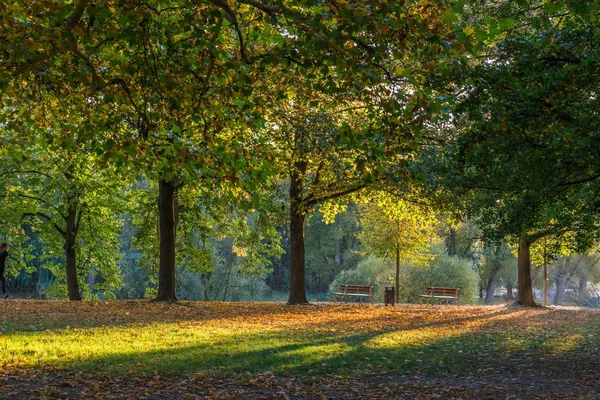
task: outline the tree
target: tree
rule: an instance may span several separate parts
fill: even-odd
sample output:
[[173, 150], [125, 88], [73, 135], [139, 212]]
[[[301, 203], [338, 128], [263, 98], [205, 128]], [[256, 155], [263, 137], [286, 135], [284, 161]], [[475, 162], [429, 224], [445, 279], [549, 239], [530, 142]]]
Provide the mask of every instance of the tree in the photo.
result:
[[[120, 257], [116, 239], [120, 223], [116, 218], [119, 205], [119, 177], [114, 168], [103, 163], [86, 149], [86, 143], [78, 138], [74, 131], [69, 136], [75, 147], [69, 150], [53, 146], [40, 135], [30, 141], [26, 159], [18, 164], [9, 163], [2, 172], [7, 180], [3, 196], [15, 214], [21, 218], [21, 223], [27, 222], [45, 244], [43, 255], [51, 260], [46, 266], [66, 284], [66, 291], [70, 300], [82, 300], [82, 292], [88, 293], [87, 287], [80, 287], [86, 277], [98, 275], [102, 276], [102, 282], [98, 282], [93, 289], [109, 295], [121, 284], [116, 263]], [[52, 261], [58, 256], [64, 260], [62, 268], [57, 268]], [[62, 295], [62, 290], [57, 290], [58, 296]]]
[[419, 261], [424, 264], [429, 259], [427, 250], [431, 243], [433, 233], [438, 221], [432, 211], [424, 207], [382, 192], [374, 197], [371, 201], [360, 208], [360, 222], [361, 230], [359, 238], [369, 251], [382, 258], [395, 257], [395, 301], [399, 302], [400, 282], [400, 265], [403, 260], [409, 260], [416, 265]]
[[[311, 109], [308, 105], [303, 106], [297, 102], [282, 117], [281, 122], [274, 126], [272, 138], [276, 146], [272, 151], [283, 165], [282, 171], [289, 173], [290, 269], [290, 293], [289, 304], [302, 304], [307, 302], [305, 290], [305, 242], [304, 231], [306, 218], [314, 207], [360, 191], [376, 181], [377, 177], [383, 177], [383, 157], [378, 157], [374, 152], [384, 152], [385, 139], [375, 135], [370, 130], [364, 131], [362, 124], [366, 122], [360, 114], [340, 111], [335, 115]], [[399, 159], [395, 170], [401, 170], [404, 163]], [[408, 174], [401, 171], [398, 176]]]
[[[243, 210], [228, 202], [231, 196], [227, 191], [236, 189], [222, 184], [221, 190], [208, 192], [201, 188], [186, 185], [179, 190], [177, 212], [179, 231], [176, 245], [179, 250], [176, 259], [176, 270], [179, 277], [175, 283], [177, 287], [187, 286], [188, 299], [194, 290], [199, 291], [200, 287], [191, 287], [182, 277], [199, 276], [204, 293], [202, 297], [196, 293], [196, 298], [211, 300], [231, 298], [232, 275], [236, 274], [262, 276], [270, 271], [271, 260], [281, 254], [278, 234], [265, 213]], [[136, 230], [133, 240], [133, 247], [141, 252], [138, 268], [144, 269], [149, 276], [153, 286], [159, 282], [159, 270], [160, 250], [156, 245], [159, 238], [159, 215], [155, 206], [157, 188], [155, 183], [140, 179], [133, 191], [132, 201], [138, 212], [132, 214], [132, 222]], [[147, 293], [156, 296], [156, 287], [148, 288]]]
[[509, 246], [505, 243], [501, 243], [497, 244], [486, 244], [484, 251], [484, 259], [480, 273], [480, 278], [486, 286], [486, 291], [485, 304], [494, 305], [494, 294], [497, 280], [503, 273], [507, 269], [512, 265], [514, 265], [514, 257]]
[[597, 92], [596, 67], [600, 54], [597, 41], [593, 38], [598, 24], [589, 12], [575, 4], [551, 3], [516, 11], [523, 20], [504, 19], [497, 22], [487, 22], [476, 29], [469, 26], [464, 29], [466, 34], [481, 34], [486, 41], [489, 37], [481, 30], [497, 23], [496, 38], [481, 45], [485, 53], [459, 70], [464, 79], [455, 80], [456, 88], [463, 93], [453, 124], [459, 133], [448, 149], [451, 154], [445, 169], [446, 184], [459, 190], [469, 214], [479, 217], [485, 235], [494, 240], [505, 238], [518, 242], [519, 302], [525, 305], [535, 305], [532, 291], [530, 249], [533, 243], [549, 235], [560, 237], [568, 234], [574, 236], [573, 245], [580, 251], [591, 245], [597, 232], [598, 204], [598, 174], [594, 166], [598, 164], [598, 153], [589, 150], [597, 147], [598, 114], [596, 101], [592, 93]]

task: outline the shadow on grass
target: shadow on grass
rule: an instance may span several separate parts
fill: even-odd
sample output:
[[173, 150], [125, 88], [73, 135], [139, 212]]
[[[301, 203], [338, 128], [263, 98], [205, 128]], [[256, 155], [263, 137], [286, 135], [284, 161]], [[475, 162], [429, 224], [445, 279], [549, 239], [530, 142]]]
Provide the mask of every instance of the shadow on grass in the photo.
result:
[[[172, 315], [168, 306], [151, 309], [152, 320], [132, 318], [114, 325], [105, 323], [110, 313], [96, 320], [87, 321], [75, 320], [71, 327], [76, 329], [52, 331], [47, 324], [43, 332], [18, 328], [0, 338], [0, 349], [13, 359], [15, 367], [24, 360], [40, 359], [36, 365], [57, 367], [73, 370], [101, 370], [119, 373], [145, 374], [216, 373], [259, 373], [269, 371], [278, 374], [299, 374], [305, 376], [385, 376], [419, 372], [430, 376], [515, 374], [533, 370], [572, 376], [598, 368], [596, 357], [600, 340], [600, 319], [588, 318], [589, 323], [577, 325], [570, 312], [545, 310], [527, 312], [517, 309], [473, 309], [473, 314], [465, 313], [456, 317], [450, 308], [408, 307], [361, 314], [359, 308], [321, 305], [307, 307], [267, 306], [225, 303], [196, 314]], [[294, 318], [304, 318], [293, 327], [260, 325], [260, 320], [277, 317], [294, 322]], [[122, 307], [111, 321], [119, 321], [127, 312], [142, 311], [137, 303], [132, 308]], [[68, 309], [60, 314], [68, 316], [71, 311], [91, 312], [99, 305], [90, 305]], [[255, 325], [254, 331], [234, 326], [235, 322], [248, 320]], [[227, 321], [222, 325], [203, 327], [202, 323], [217, 320]], [[192, 326], [179, 327], [173, 322], [194, 321]], [[352, 328], [338, 329], [336, 324], [349, 321]], [[322, 312], [326, 313], [313, 321], [310, 317]], [[415, 314], [413, 319], [401, 319], [407, 314]], [[146, 340], [144, 349], [136, 346], [141, 341]]]
[[[147, 374], [214, 373], [260, 373], [269, 371], [278, 374], [298, 374], [306, 376], [367, 376], [391, 374], [422, 373], [429, 376], [462, 375], [486, 376], [501, 373], [512, 374], [534, 369], [571, 376], [573, 371], [590, 371], [599, 365], [592, 347], [600, 342], [599, 324], [587, 326], [576, 339], [561, 330], [545, 332], [511, 329], [511, 324], [520, 314], [515, 312], [508, 316], [510, 322], [498, 330], [487, 330], [487, 325], [496, 323], [489, 313], [482, 317], [487, 319], [475, 329], [462, 331], [450, 330], [448, 325], [433, 323], [410, 327], [398, 327], [385, 331], [365, 330], [358, 332], [319, 332], [309, 325], [305, 329], [264, 331], [227, 334], [226, 330], [219, 333], [207, 332], [206, 336], [194, 338], [195, 343], [183, 344], [160, 339], [160, 329], [149, 332], [158, 336], [156, 345], [164, 348], [139, 351], [133, 348], [117, 352], [111, 351], [109, 346], [102, 354], [93, 351], [77, 358], [61, 353], [40, 362], [40, 366], [52, 366], [73, 370], [101, 370], [119, 373]], [[570, 338], [572, 343], [557, 352], [557, 345]], [[453, 323], [466, 323], [474, 318], [463, 318]], [[33, 333], [31, 339], [35, 341], [39, 334]], [[115, 327], [117, 336], [120, 328]], [[507, 314], [499, 312], [492, 315]]]
[[[296, 306], [288, 306], [282, 303], [220, 303], [184, 302], [174, 305], [139, 300], [141, 301], [96, 301], [74, 302], [42, 301], [16, 301], [0, 303], [0, 331], [5, 333], [63, 329], [68, 328], [90, 328], [112, 326], [149, 325], [166, 321], [174, 323], [186, 322], [226, 321], [240, 318], [251, 320], [273, 320], [278, 318], [295, 319], [305, 319], [304, 326], [318, 326], [330, 322], [334, 324], [342, 320], [368, 321], [394, 324], [399, 314], [415, 315], [414, 324], [442, 324], [451, 321], [458, 323], [519, 311], [504, 308], [489, 310], [481, 309], [474, 315], [463, 317], [455, 317], [452, 307], [443, 306], [444, 314], [437, 317], [435, 322], [423, 322], [429, 312], [434, 312], [441, 306], [403, 305], [388, 309], [381, 313], [370, 314], [371, 305], [354, 305], [334, 303], [324, 303]], [[326, 313], [334, 313], [324, 318], [320, 316], [316, 323], [306, 319], [306, 315]], [[412, 323], [409, 328], [416, 326]]]
[[327, 310], [328, 305], [287, 306], [283, 303], [257, 303], [181, 302], [170, 304], [148, 300], [88, 301], [79, 302], [30, 300], [24, 301], [15, 300], [0, 303], [0, 330], [6, 333], [66, 328], [89, 328], [111, 326], [141, 325], [167, 321], [172, 322], [210, 321], [226, 320], [235, 317], [274, 317], [281, 314], [303, 315], [308, 311]]

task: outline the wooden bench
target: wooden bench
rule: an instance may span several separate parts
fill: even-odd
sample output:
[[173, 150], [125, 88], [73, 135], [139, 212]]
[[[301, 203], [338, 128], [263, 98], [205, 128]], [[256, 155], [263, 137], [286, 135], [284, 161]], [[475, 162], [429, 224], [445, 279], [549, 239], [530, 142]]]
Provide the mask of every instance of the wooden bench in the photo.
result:
[[445, 300], [446, 304], [448, 304], [450, 300], [455, 300], [460, 305], [460, 288], [436, 287], [427, 287], [425, 294], [420, 294], [419, 297], [429, 299], [430, 303], [432, 303], [434, 298], [435, 299]]
[[358, 285], [354, 285], [342, 284], [340, 287], [339, 292], [332, 292], [332, 294], [339, 296], [343, 296], [346, 303], [347, 299], [347, 296], [359, 297], [360, 301], [364, 298], [370, 298], [373, 302], [373, 286]]

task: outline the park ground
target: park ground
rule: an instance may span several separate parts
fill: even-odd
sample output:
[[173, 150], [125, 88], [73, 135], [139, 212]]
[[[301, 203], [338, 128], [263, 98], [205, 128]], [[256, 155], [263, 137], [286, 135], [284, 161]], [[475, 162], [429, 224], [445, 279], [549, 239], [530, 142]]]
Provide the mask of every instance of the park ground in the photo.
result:
[[55, 302], [7, 300], [0, 303], [0, 398], [57, 399], [79, 398], [186, 399], [206, 398], [257, 399], [366, 399], [389, 398], [424, 399], [541, 399], [570, 398], [597, 399], [600, 395], [600, 311], [529, 309], [501, 306], [452, 306], [400, 305], [394, 306], [322, 303], [304, 306], [290, 306], [280, 303], [187, 303], [170, 305], [145, 301]]

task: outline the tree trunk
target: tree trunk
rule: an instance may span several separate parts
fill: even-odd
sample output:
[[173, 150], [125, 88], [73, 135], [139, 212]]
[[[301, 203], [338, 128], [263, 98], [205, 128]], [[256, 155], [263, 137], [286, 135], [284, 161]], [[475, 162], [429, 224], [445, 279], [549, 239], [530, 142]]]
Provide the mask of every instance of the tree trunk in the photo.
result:
[[305, 288], [305, 245], [304, 228], [305, 216], [303, 212], [297, 209], [297, 207], [292, 207], [290, 214], [291, 251], [290, 270], [290, 291], [288, 304], [292, 305], [297, 304], [307, 304]]
[[205, 301], [209, 301], [211, 300], [209, 294], [209, 280], [208, 273], [203, 273], [201, 276], [202, 283], [203, 285], [203, 293], [204, 299]]
[[584, 293], [586, 292], [587, 284], [587, 276], [580, 278], [578, 285], [577, 293], [580, 294]]
[[77, 277], [77, 262], [75, 245], [77, 230], [77, 210], [74, 206], [70, 206], [68, 212], [66, 219], [66, 228], [64, 232], [65, 266], [67, 282], [68, 295], [70, 300], [78, 301], [82, 300]]
[[[230, 261], [226, 279], [225, 284], [223, 296], [223, 301], [226, 301], [227, 295], [228, 293], [231, 276], [231, 275], [233, 268], [233, 261]], [[215, 298], [216, 300], [216, 295]]]
[[518, 255], [518, 303], [525, 306], [535, 306], [537, 305], [534, 298], [533, 293], [531, 274], [530, 247], [530, 243], [527, 236], [523, 235], [519, 240]]
[[450, 227], [449, 235], [448, 240], [448, 255], [451, 256], [455, 256], [456, 254], [456, 230], [452, 227]]
[[515, 298], [514, 299], [513, 287], [512, 283], [506, 283], [507, 299], [508, 300], [514, 300]]
[[400, 259], [400, 246], [397, 242], [396, 247], [396, 252], [395, 279], [395, 304], [399, 304], [399, 291]]
[[335, 256], [334, 261], [336, 265], [338, 272], [341, 268], [342, 258], [341, 243], [341, 239], [336, 237], [335, 242]]
[[294, 170], [291, 174], [289, 194], [290, 192], [290, 253], [291, 257], [290, 262], [290, 289], [288, 305], [309, 304], [306, 298], [305, 281], [305, 246], [304, 227], [306, 215], [302, 198], [302, 181], [304, 173], [306, 169], [306, 162], [297, 162]]
[[489, 305], [493, 305], [494, 303], [495, 282], [496, 273], [488, 280], [487, 288], [486, 291], [485, 304]]
[[176, 240], [177, 218], [177, 205], [176, 192], [179, 180], [175, 179], [168, 181], [161, 179], [159, 183], [159, 196], [158, 200], [159, 220], [159, 286], [156, 301], [160, 301], [173, 302], [177, 301], [175, 293], [175, 254]]
[[560, 271], [557, 276], [555, 281], [556, 285], [556, 291], [553, 302], [554, 305], [561, 305], [564, 301], [565, 295], [565, 291], [567, 286], [568, 280], [568, 273], [565, 271]]

